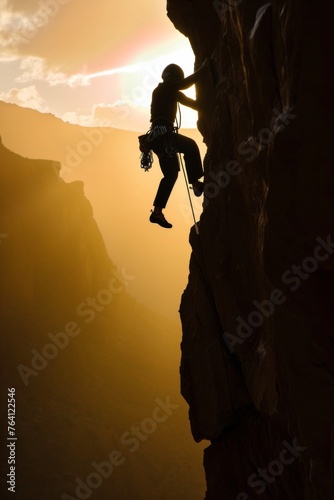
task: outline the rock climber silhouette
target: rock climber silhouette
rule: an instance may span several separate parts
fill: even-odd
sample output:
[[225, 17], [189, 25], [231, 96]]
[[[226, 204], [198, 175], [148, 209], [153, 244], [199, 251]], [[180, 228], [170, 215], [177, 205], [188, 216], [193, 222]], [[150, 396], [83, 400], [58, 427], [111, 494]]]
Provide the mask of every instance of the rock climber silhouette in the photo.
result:
[[201, 67], [186, 79], [182, 70], [177, 64], [170, 64], [164, 69], [161, 75], [163, 82], [158, 84], [152, 93], [151, 112], [151, 129], [149, 135], [149, 140], [153, 151], [158, 157], [163, 176], [158, 188], [153, 204], [154, 208], [150, 216], [150, 222], [156, 223], [165, 228], [173, 227], [165, 218], [163, 212], [178, 176], [179, 168], [177, 153], [183, 153], [189, 183], [191, 184], [195, 195], [200, 197], [203, 192], [203, 182], [198, 181], [203, 175], [202, 162], [197, 144], [194, 140], [178, 133], [174, 132], [174, 124], [176, 120], [178, 102], [198, 111], [198, 102], [184, 95], [181, 90], [189, 88], [200, 78], [206, 68], [210, 67], [210, 60], [206, 59]]

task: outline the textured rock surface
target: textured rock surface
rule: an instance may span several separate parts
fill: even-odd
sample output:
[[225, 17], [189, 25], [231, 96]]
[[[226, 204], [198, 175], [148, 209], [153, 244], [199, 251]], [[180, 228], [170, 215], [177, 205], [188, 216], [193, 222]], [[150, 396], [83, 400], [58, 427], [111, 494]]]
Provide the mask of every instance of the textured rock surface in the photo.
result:
[[[260, 498], [326, 500], [334, 498], [332, 477], [334, 396], [333, 359], [333, 270], [334, 212], [333, 135], [333, 75], [329, 68], [332, 57], [330, 43], [334, 8], [332, 2], [296, 1], [184, 1], [168, 0], [168, 13], [175, 26], [189, 36], [199, 64], [206, 56], [213, 59], [212, 74], [198, 84], [197, 92], [202, 105], [198, 126], [208, 147], [205, 163], [205, 197], [199, 237], [192, 231], [190, 239], [193, 248], [188, 286], [183, 296], [180, 310], [183, 326], [181, 373], [182, 393], [189, 404], [192, 430], [195, 440], [208, 439], [214, 441], [206, 450], [207, 500]], [[300, 447], [293, 460], [284, 463], [286, 442]]]
[[[82, 182], [65, 183], [59, 178], [60, 163], [54, 161], [27, 159], [7, 149], [4, 145], [0, 144], [1, 178], [1, 215], [0, 222], [1, 232], [9, 235], [1, 249], [1, 257], [3, 268], [0, 284], [3, 312], [10, 311], [14, 303], [18, 315], [28, 313], [36, 307], [50, 308], [61, 316], [70, 311], [79, 303], [81, 297], [100, 290], [111, 275], [113, 266], [107, 254], [103, 240], [93, 216], [92, 207], [84, 195]], [[63, 274], [57, 276], [56, 269], [63, 269]]]

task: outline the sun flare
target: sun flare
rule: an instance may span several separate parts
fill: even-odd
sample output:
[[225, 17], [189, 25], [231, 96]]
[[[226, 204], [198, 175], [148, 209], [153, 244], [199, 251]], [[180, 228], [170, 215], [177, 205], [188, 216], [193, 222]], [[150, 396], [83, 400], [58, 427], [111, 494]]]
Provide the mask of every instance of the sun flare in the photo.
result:
[[[163, 70], [168, 64], [173, 63], [177, 64], [182, 67], [185, 75], [191, 74], [194, 70], [194, 56], [188, 42], [182, 40], [170, 46], [150, 47], [144, 49], [132, 60], [127, 68], [121, 75], [120, 84], [122, 91], [122, 100], [126, 102], [130, 102], [136, 106], [140, 107], [148, 113], [151, 101], [151, 93], [161, 80], [161, 75]], [[189, 128], [196, 128], [197, 112], [189, 108], [182, 106], [182, 126]], [[190, 97], [195, 98], [195, 88], [193, 87], [183, 92]], [[133, 71], [129, 70], [133, 67]]]

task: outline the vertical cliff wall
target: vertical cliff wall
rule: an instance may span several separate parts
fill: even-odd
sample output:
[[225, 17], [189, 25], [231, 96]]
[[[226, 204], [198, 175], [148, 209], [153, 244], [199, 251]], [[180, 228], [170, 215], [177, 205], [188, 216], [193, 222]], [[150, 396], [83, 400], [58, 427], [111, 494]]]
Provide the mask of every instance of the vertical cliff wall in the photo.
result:
[[207, 500], [263, 498], [324, 500], [334, 498], [332, 477], [334, 396], [333, 357], [334, 180], [333, 169], [333, 75], [330, 70], [333, 6], [330, 2], [238, 0], [234, 1], [168, 0], [168, 14], [176, 28], [189, 37], [199, 65], [206, 56], [212, 58], [212, 70], [196, 87], [201, 106], [198, 125], [208, 148], [205, 163], [205, 193], [199, 236], [191, 232], [192, 253], [188, 286], [183, 295], [180, 310], [183, 327], [181, 373], [182, 393], [189, 405], [191, 427], [195, 441], [206, 439], [212, 441], [204, 455], [207, 483]]

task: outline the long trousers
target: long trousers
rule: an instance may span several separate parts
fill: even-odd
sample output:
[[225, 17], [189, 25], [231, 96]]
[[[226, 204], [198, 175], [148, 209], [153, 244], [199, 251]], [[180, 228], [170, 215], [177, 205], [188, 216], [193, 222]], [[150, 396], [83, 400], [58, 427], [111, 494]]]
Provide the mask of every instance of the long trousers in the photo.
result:
[[[164, 153], [164, 136], [159, 136], [152, 143], [152, 150], [158, 155], [161, 171], [162, 169], [163, 177], [160, 182], [155, 199], [153, 203], [153, 206], [161, 208], [165, 208], [168, 200], [178, 176], [179, 169], [180, 171], [178, 156], [176, 154], [171, 157]], [[173, 139], [174, 145], [178, 152], [184, 155], [184, 158], [189, 184], [191, 184], [203, 176], [202, 162], [201, 159], [199, 149], [195, 141], [192, 139], [177, 133], [173, 133]]]

